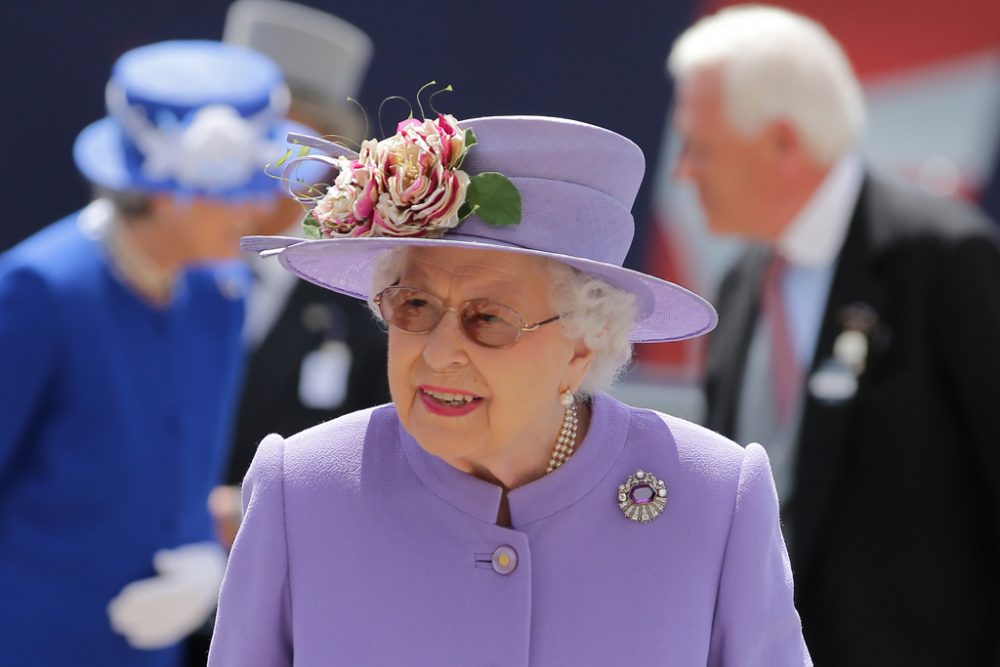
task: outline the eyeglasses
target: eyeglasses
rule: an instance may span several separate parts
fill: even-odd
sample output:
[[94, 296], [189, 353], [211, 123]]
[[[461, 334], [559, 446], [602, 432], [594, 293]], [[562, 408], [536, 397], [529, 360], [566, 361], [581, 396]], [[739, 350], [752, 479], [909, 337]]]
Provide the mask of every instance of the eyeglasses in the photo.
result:
[[434, 329], [448, 310], [456, 310], [463, 330], [472, 341], [489, 348], [500, 349], [509, 347], [518, 341], [524, 332], [533, 331], [544, 325], [560, 319], [559, 315], [531, 324], [525, 324], [524, 318], [515, 310], [507, 306], [484, 299], [471, 299], [456, 307], [446, 307], [441, 299], [431, 293], [413, 288], [394, 286], [381, 291], [374, 299], [384, 320], [403, 331], [416, 334], [428, 333]]

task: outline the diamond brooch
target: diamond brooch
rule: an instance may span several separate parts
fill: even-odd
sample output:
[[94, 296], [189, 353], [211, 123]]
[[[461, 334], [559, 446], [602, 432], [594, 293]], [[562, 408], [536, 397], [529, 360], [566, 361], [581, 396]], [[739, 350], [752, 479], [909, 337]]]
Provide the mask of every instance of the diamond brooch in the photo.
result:
[[664, 481], [657, 478], [652, 474], [639, 469], [618, 487], [618, 504], [626, 518], [645, 524], [650, 522], [661, 514], [666, 506], [667, 490]]

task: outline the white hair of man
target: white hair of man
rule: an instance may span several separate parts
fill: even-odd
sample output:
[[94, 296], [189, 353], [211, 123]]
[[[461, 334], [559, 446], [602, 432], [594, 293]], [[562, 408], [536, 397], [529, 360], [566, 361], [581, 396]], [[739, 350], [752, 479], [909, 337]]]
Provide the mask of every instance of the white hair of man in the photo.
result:
[[749, 137], [769, 121], [785, 118], [797, 129], [811, 155], [825, 165], [856, 147], [865, 124], [865, 108], [862, 90], [844, 51], [822, 25], [810, 19], [783, 9], [760, 5], [731, 6], [701, 19], [683, 33], [675, 43], [667, 61], [668, 72], [679, 82], [698, 72], [717, 68], [722, 76], [726, 115], [734, 128]]
[[[594, 354], [587, 372], [577, 393], [584, 396], [608, 389], [626, 368], [632, 357], [632, 344], [629, 337], [637, 310], [636, 300], [633, 295], [557, 261], [544, 259], [551, 278], [546, 285], [550, 305], [558, 315], [566, 336], [572, 340], [581, 340]], [[385, 254], [376, 262], [372, 277], [372, 287], [368, 304], [372, 312], [380, 318], [380, 312], [373, 300], [374, 296], [398, 280], [405, 255], [406, 248], [399, 248]]]

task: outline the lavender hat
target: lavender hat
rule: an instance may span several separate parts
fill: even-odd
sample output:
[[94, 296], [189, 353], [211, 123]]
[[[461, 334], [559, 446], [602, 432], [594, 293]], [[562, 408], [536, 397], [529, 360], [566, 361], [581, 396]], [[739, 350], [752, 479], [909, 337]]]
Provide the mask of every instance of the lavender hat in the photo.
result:
[[[542, 117], [483, 117], [459, 122], [448, 115], [433, 121], [405, 121], [394, 139], [411, 139], [427, 153], [434, 153], [438, 171], [428, 171], [425, 180], [394, 174], [378, 151], [385, 142], [365, 141], [359, 154], [322, 140], [297, 137], [298, 141], [321, 149], [328, 155], [307, 157], [328, 163], [340, 169], [336, 183], [318, 197], [305, 198], [316, 206], [305, 221], [320, 238], [313, 240], [275, 236], [244, 237], [242, 248], [266, 256], [276, 255], [289, 271], [315, 284], [364, 300], [369, 296], [373, 268], [381, 255], [395, 248], [414, 246], [450, 247], [511, 252], [555, 259], [637, 296], [638, 311], [630, 339], [635, 342], [675, 341], [702, 335], [715, 327], [717, 314], [708, 301], [676, 284], [621, 266], [634, 236], [634, 222], [630, 212], [644, 172], [644, 155], [632, 141], [602, 128], [566, 119]], [[510, 220], [512, 203], [504, 197], [489, 202], [491, 193], [507, 194], [505, 184], [519, 201]], [[417, 148], [409, 157], [418, 171], [426, 164]], [[463, 205], [483, 203], [482, 209]]]

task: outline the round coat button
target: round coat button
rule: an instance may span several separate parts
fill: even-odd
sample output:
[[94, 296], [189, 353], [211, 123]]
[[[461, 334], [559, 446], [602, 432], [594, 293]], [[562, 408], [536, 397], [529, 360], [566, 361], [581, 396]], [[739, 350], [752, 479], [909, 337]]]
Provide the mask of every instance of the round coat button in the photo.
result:
[[504, 545], [497, 548], [492, 555], [492, 566], [495, 571], [500, 574], [505, 575], [512, 573], [517, 567], [517, 552], [510, 546]]

